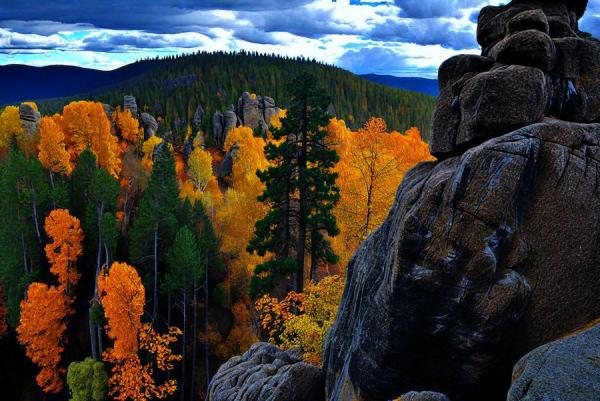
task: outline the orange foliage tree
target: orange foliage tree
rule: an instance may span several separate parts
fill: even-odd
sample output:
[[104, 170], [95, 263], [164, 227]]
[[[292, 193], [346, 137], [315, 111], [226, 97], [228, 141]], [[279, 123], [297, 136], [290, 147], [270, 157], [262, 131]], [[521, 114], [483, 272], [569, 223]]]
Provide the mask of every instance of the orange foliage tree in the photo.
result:
[[66, 327], [65, 318], [72, 312], [68, 300], [63, 291], [54, 286], [48, 286], [42, 283], [32, 283], [28, 288], [26, 300], [21, 301], [20, 325], [17, 327], [18, 341], [25, 346], [26, 354], [31, 360], [41, 368], [36, 378], [37, 383], [46, 393], [56, 393], [62, 390], [64, 369], [58, 367], [63, 349], [62, 340]]
[[64, 107], [61, 121], [62, 129], [64, 133], [67, 146], [71, 154], [71, 160], [74, 161], [77, 157], [86, 147], [90, 148], [96, 157], [99, 166], [104, 169], [117, 178], [121, 168], [119, 155], [120, 151], [118, 144], [118, 138], [111, 133], [111, 126], [101, 103], [86, 101], [75, 101]]
[[73, 168], [68, 151], [66, 149], [64, 139], [64, 134], [60, 126], [57, 122], [58, 118], [46, 117], [42, 118], [40, 125], [40, 140], [38, 157], [42, 165], [48, 170], [54, 173], [69, 175]]
[[84, 236], [79, 220], [69, 214], [68, 210], [62, 209], [54, 209], [46, 218], [44, 227], [46, 232], [52, 241], [45, 246], [45, 252], [48, 260], [51, 265], [50, 271], [57, 276], [59, 283], [59, 289], [64, 289], [67, 294], [77, 282], [80, 276], [75, 266], [77, 259], [83, 252], [83, 248], [82, 244]]
[[73, 285], [77, 282], [80, 276], [75, 267], [76, 260], [82, 253], [83, 233], [78, 219], [70, 215], [68, 211], [63, 209], [56, 209], [51, 212], [45, 221], [45, 231], [53, 241], [45, 246], [46, 255], [51, 266], [50, 271], [58, 277], [59, 286], [49, 286], [43, 283], [32, 283], [28, 288], [26, 300], [21, 302], [20, 322], [17, 330], [19, 342], [25, 346], [27, 356], [41, 368], [36, 380], [44, 392], [57, 393], [62, 389], [65, 369], [58, 367], [63, 349], [63, 336], [66, 329], [66, 318], [74, 312], [71, 308], [73, 300], [69, 295]]
[[[170, 346], [182, 332], [174, 326], [165, 334], [157, 334], [149, 324], [143, 324], [140, 319], [144, 311], [144, 288], [139, 276], [134, 268], [124, 263], [114, 262], [107, 274], [99, 278], [99, 288], [101, 300], [107, 320], [108, 335], [113, 341], [113, 347], [106, 350], [103, 355], [103, 360], [112, 364], [111, 375], [108, 382], [110, 390], [109, 394], [117, 401], [131, 400], [136, 401], [143, 401], [153, 398], [162, 399], [174, 393], [177, 388], [176, 380], [170, 379], [161, 384], [157, 384], [154, 377], [156, 369], [164, 372], [172, 369], [174, 361], [179, 361], [181, 357], [172, 353]], [[145, 352], [150, 362], [143, 363], [139, 352]]]

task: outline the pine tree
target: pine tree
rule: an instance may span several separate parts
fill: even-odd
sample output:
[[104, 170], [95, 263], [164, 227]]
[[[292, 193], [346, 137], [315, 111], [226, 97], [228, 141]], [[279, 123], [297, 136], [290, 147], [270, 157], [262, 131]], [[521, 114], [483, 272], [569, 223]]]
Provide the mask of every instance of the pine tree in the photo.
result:
[[[339, 190], [335, 184], [337, 174], [332, 171], [339, 158], [334, 150], [330, 149], [325, 140], [327, 133], [324, 129], [330, 117], [326, 111], [330, 100], [318, 86], [314, 77], [307, 73], [302, 73], [288, 84], [288, 91], [293, 95], [285, 118], [281, 120], [282, 126], [273, 133], [274, 139], [284, 139], [280, 144], [270, 144], [267, 148], [267, 156], [273, 166], [258, 174], [266, 189], [259, 199], [269, 204], [270, 212], [256, 224], [255, 234], [247, 250], [263, 255], [269, 252], [275, 254], [275, 258], [257, 267], [252, 282], [252, 295], [256, 296], [273, 286], [275, 278], [287, 272], [292, 262], [291, 242], [295, 242], [295, 260], [296, 292], [303, 292], [306, 249], [310, 249], [314, 271], [319, 259], [330, 263], [336, 259], [329, 243], [323, 235], [335, 236], [339, 232], [332, 210], [339, 198]], [[293, 220], [297, 227], [290, 227]], [[292, 232], [296, 233], [296, 238], [292, 238]]]
[[156, 318], [158, 307], [158, 294], [159, 258], [168, 248], [172, 237], [176, 230], [177, 222], [176, 210], [179, 203], [174, 158], [167, 145], [163, 141], [153, 164], [152, 173], [146, 191], [141, 199], [135, 220], [131, 229], [129, 245], [130, 257], [135, 263], [140, 264], [150, 258], [153, 262], [153, 319]]

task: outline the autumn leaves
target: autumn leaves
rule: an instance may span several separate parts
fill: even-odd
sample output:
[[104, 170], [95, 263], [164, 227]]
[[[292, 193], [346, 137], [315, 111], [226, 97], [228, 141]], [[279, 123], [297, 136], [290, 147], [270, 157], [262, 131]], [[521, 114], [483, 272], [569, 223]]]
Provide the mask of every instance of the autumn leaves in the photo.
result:
[[74, 300], [72, 293], [73, 289], [80, 277], [76, 269], [75, 264], [82, 251], [83, 233], [78, 219], [70, 215], [68, 211], [63, 209], [54, 209], [45, 220], [44, 228], [51, 241], [45, 247], [46, 256], [50, 264], [50, 271], [56, 278], [58, 285], [48, 285], [44, 283], [36, 282], [29, 285], [26, 299], [21, 302], [21, 314], [20, 323], [17, 329], [18, 339], [25, 347], [27, 356], [42, 369], [35, 379], [44, 392], [58, 393], [62, 389], [64, 369], [59, 368], [67, 322], [67, 317], [73, 313], [72, 304]]

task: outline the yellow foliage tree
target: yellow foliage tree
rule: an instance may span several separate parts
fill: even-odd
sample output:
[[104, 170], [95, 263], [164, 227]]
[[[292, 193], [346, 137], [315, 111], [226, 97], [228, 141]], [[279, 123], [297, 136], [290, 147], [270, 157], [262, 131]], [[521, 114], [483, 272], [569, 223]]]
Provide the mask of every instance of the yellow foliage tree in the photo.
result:
[[121, 168], [120, 151], [117, 137], [111, 133], [111, 126], [101, 103], [86, 101], [75, 101], [64, 107], [61, 122], [66, 144], [71, 156], [71, 160], [75, 161], [79, 154], [88, 146], [96, 157], [99, 166], [107, 171], [115, 177], [118, 177]]
[[57, 173], [66, 175], [70, 175], [73, 167], [71, 162], [69, 153], [67, 152], [64, 140], [64, 134], [60, 126], [53, 117], [43, 117], [40, 124], [40, 140], [38, 158], [44, 167], [53, 173]]
[[117, 107], [112, 114], [112, 118], [118, 135], [131, 144], [135, 144], [143, 140], [144, 134], [143, 130], [140, 129], [139, 122], [131, 113], [129, 109], [122, 111], [120, 107]]
[[0, 114], [0, 152], [4, 153], [11, 144], [13, 138], [18, 137], [22, 134], [23, 131], [21, 126], [19, 114], [19, 108], [15, 106], [6, 106]]
[[270, 342], [279, 345], [284, 349], [299, 347], [304, 351], [303, 358], [309, 363], [321, 366], [322, 350], [327, 332], [335, 319], [343, 291], [344, 283], [343, 277], [338, 275], [324, 277], [320, 282], [310, 282], [306, 287], [304, 293], [289, 292], [283, 300], [279, 301], [275, 298], [265, 295], [256, 302], [255, 306], [259, 316], [262, 329], [268, 334]]
[[340, 230], [340, 235], [332, 240], [333, 248], [340, 257], [340, 263], [344, 266], [358, 246], [371, 232], [383, 222], [393, 202], [397, 188], [407, 170], [413, 167], [418, 162], [432, 159], [426, 143], [422, 141], [418, 129], [412, 128], [403, 135], [396, 132], [388, 133], [385, 121], [380, 118], [372, 118], [356, 132], [350, 131], [341, 120], [332, 119], [327, 128], [329, 141], [333, 143], [341, 158], [336, 168], [338, 175], [337, 183], [340, 189], [340, 199], [334, 211]]
[[144, 141], [142, 147], [143, 157], [141, 162], [142, 166], [147, 172], [151, 172], [153, 164], [153, 160], [154, 150], [157, 146], [163, 142], [162, 138], [155, 135]]

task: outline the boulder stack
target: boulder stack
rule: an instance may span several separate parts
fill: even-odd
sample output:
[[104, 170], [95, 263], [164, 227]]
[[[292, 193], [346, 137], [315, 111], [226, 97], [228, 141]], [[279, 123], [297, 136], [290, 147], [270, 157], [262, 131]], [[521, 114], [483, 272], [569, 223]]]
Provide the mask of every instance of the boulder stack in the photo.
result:
[[222, 147], [225, 142], [229, 130], [241, 125], [247, 126], [254, 130], [259, 129], [265, 131], [270, 127], [270, 123], [273, 116], [279, 113], [280, 109], [275, 106], [275, 102], [272, 98], [265, 96], [259, 96], [245, 92], [238, 98], [237, 106], [229, 105], [224, 113], [217, 111], [213, 116], [213, 137], [218, 146]]
[[22, 103], [19, 108], [19, 116], [22, 127], [26, 135], [32, 136], [37, 134], [39, 131], [39, 127], [41, 119], [41, 114], [31, 105], [27, 103]]
[[[454, 401], [505, 400], [513, 364], [526, 353], [600, 316], [600, 303], [596, 302], [600, 288], [600, 255], [597, 241], [600, 231], [600, 42], [579, 30], [577, 21], [585, 8], [585, 1], [549, 0], [518, 0], [504, 6], [484, 8], [479, 15], [478, 36], [483, 54], [454, 56], [439, 67], [440, 94], [433, 121], [431, 149], [439, 161], [420, 164], [406, 174], [388, 218], [359, 248], [347, 266], [347, 282], [338, 317], [327, 338], [324, 359], [327, 401], [383, 401], [413, 390], [425, 389], [446, 394]], [[593, 398], [600, 399], [600, 387]], [[526, 400], [543, 401], [538, 396]]]
[[522, 127], [541, 121], [546, 117], [553, 117], [568, 121], [590, 123], [600, 121], [600, 41], [578, 30], [578, 19], [582, 14], [588, 1], [549, 0], [518, 0], [504, 6], [486, 7], [481, 10], [478, 21], [477, 38], [483, 50], [481, 56], [465, 55], [455, 56], [442, 64], [439, 71], [440, 95], [434, 115], [432, 137], [430, 146], [432, 154], [439, 158], [446, 158], [493, 137], [502, 135]]

